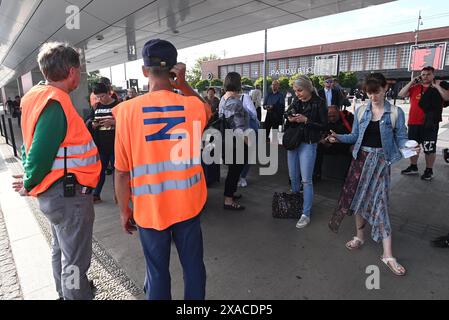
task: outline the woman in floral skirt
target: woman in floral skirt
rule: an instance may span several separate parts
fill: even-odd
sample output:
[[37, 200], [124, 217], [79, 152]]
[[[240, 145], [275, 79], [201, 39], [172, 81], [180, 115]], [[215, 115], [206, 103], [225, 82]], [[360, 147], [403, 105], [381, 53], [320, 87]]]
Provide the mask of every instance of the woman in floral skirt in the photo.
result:
[[[344, 135], [332, 133], [328, 138], [331, 143], [339, 142], [343, 143], [354, 144], [353, 159], [336, 209], [328, 226], [336, 233], [344, 215], [355, 215], [356, 225], [356, 236], [345, 244], [348, 250], [359, 249], [364, 243], [364, 230], [367, 223], [371, 225], [371, 236], [375, 242], [383, 242], [383, 253], [381, 259], [395, 275], [405, 275], [406, 270], [394, 257], [392, 253], [392, 231], [388, 212], [389, 202], [390, 176], [390, 166], [402, 158], [401, 150], [408, 140], [403, 109], [391, 105], [385, 98], [385, 94], [388, 88], [387, 81], [381, 73], [374, 73], [367, 76], [365, 80], [364, 90], [368, 95], [370, 100], [365, 107], [360, 107], [356, 112], [352, 133]], [[419, 153], [420, 147], [413, 149]]]

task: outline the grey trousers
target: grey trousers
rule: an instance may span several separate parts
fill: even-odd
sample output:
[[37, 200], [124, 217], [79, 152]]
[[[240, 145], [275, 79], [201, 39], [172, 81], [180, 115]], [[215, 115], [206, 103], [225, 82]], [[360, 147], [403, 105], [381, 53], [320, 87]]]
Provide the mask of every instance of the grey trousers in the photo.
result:
[[63, 195], [63, 186], [61, 182], [58, 182], [42, 194], [38, 196], [39, 207], [51, 224], [52, 236], [52, 265], [56, 288], [60, 298], [64, 298], [64, 300], [89, 300], [93, 299], [93, 293], [87, 277], [87, 272], [90, 266], [92, 254], [92, 239], [94, 216], [93, 199], [92, 195], [81, 194], [79, 185], [75, 197], [65, 198]]

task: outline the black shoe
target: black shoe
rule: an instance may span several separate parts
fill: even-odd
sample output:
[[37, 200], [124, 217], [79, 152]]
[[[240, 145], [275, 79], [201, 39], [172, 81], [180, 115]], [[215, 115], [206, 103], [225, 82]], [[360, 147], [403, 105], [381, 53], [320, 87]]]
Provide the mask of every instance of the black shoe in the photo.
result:
[[433, 178], [433, 173], [431, 169], [426, 169], [424, 173], [421, 177], [422, 180], [431, 181]]
[[401, 174], [408, 175], [418, 175], [419, 172], [418, 171], [417, 167], [415, 167], [411, 165], [409, 167], [401, 171]]
[[447, 148], [445, 149], [443, 149], [443, 158], [446, 163], [449, 163], [449, 149]]
[[240, 211], [245, 210], [245, 207], [239, 204], [234, 202], [234, 203], [230, 205], [224, 204], [223, 207], [226, 211], [227, 210]]
[[436, 238], [435, 240], [431, 241], [431, 245], [434, 247], [443, 248], [449, 248], [449, 236], [444, 236], [442, 237]]
[[97, 292], [97, 287], [95, 285], [93, 280], [89, 280], [89, 284], [93, 295], [95, 298], [95, 296]]

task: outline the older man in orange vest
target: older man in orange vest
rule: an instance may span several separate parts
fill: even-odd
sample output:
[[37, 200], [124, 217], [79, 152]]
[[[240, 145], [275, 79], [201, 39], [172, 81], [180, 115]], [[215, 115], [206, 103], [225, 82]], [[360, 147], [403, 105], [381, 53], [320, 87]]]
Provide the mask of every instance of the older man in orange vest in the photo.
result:
[[[130, 222], [132, 215], [137, 223], [147, 266], [145, 288], [148, 300], [171, 300], [169, 264], [171, 241], [175, 242], [184, 272], [184, 299], [204, 300], [206, 276], [203, 260], [203, 246], [199, 215], [207, 199], [207, 191], [204, 174], [201, 166], [200, 151], [201, 134], [211, 114], [210, 106], [188, 85], [185, 79], [185, 65], [177, 62], [177, 50], [171, 43], [156, 38], [146, 43], [143, 49], [143, 73], [149, 80], [149, 93], [122, 103], [113, 110], [116, 120], [115, 161], [116, 174], [115, 185], [124, 231], [131, 233], [135, 230]], [[173, 152], [180, 144], [184, 144], [183, 153]], [[179, 89], [184, 95], [176, 94], [173, 89]], [[133, 209], [128, 206], [131, 198]]]
[[66, 44], [58, 43], [47, 43], [42, 46], [38, 56], [39, 67], [47, 81], [47, 85], [36, 85], [22, 98], [22, 132], [24, 143], [22, 148], [24, 176], [15, 176], [17, 180], [13, 185], [14, 189], [23, 196], [33, 196], [37, 198], [41, 210], [50, 222], [53, 237], [52, 246], [52, 259], [53, 273], [59, 298], [66, 300], [89, 300], [93, 298], [92, 288], [87, 276], [92, 254], [92, 236], [94, 217], [92, 190], [97, 184], [101, 167], [97, 150], [91, 136], [72, 103], [69, 94], [78, 87], [80, 80], [80, 58], [78, 52]]

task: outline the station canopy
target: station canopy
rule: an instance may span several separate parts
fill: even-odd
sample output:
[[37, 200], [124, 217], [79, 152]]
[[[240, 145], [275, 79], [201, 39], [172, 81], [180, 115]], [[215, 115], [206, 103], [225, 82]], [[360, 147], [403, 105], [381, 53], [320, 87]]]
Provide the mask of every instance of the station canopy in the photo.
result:
[[[239, 35], [271, 28], [292, 23], [390, 2], [385, 0], [222, 0], [42, 0], [0, 0], [0, 87], [36, 67], [36, 59], [39, 46], [48, 41], [63, 41], [85, 49], [87, 70], [91, 71], [139, 58], [144, 43], [151, 38], [161, 38], [171, 41], [179, 49]], [[79, 16], [79, 28], [75, 25]]]

